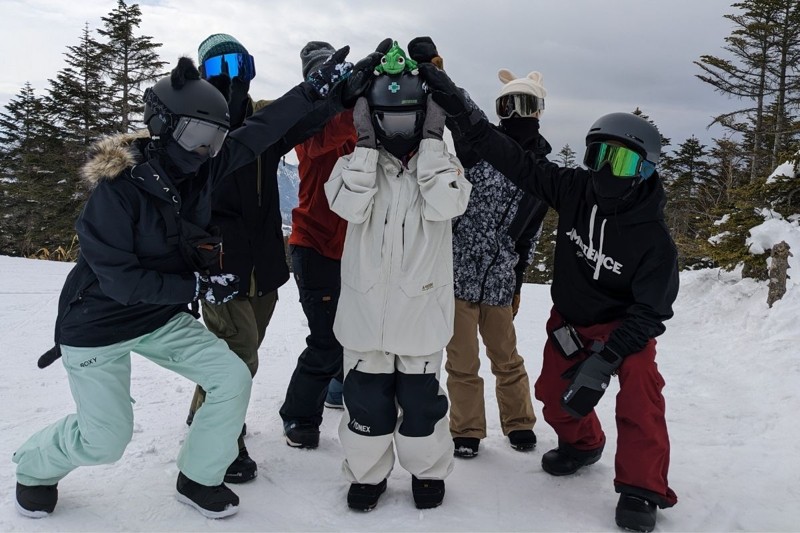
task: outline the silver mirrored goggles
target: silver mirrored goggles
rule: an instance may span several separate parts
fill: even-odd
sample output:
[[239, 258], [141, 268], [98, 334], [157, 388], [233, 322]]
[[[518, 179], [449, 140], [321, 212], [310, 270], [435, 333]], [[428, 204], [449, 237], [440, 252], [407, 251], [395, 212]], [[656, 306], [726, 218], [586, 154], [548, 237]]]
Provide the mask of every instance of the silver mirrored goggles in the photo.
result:
[[532, 117], [536, 113], [544, 109], [545, 105], [544, 99], [527, 93], [511, 93], [500, 96], [496, 100], [496, 113], [499, 118], [504, 119], [510, 118], [514, 115], [524, 118]]
[[390, 111], [374, 110], [373, 115], [376, 125], [382, 134], [389, 138], [394, 137], [413, 138], [421, 132], [425, 116], [425, 112], [421, 110], [401, 111]]
[[184, 116], [180, 117], [172, 135], [176, 142], [183, 148], [188, 151], [196, 151], [201, 152], [204, 147], [207, 151], [209, 157], [215, 157], [220, 151], [228, 133], [228, 129], [224, 126], [199, 119]]

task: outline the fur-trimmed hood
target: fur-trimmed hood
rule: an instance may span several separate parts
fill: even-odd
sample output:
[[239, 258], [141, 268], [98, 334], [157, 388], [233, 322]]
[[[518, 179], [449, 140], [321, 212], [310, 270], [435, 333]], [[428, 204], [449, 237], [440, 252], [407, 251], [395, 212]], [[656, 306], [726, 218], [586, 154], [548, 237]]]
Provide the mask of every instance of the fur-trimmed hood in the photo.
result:
[[143, 155], [138, 147], [136, 141], [149, 138], [148, 130], [141, 130], [133, 133], [112, 135], [100, 139], [91, 146], [88, 153], [88, 160], [80, 170], [80, 176], [91, 189], [103, 180], [113, 180], [125, 170], [143, 161]]

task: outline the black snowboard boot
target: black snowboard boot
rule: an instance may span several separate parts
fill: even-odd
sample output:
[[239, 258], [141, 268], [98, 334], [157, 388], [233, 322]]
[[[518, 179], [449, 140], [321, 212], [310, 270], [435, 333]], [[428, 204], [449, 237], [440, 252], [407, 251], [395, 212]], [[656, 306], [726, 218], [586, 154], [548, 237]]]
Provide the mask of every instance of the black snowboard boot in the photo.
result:
[[544, 454], [542, 458], [542, 468], [548, 473], [554, 476], [561, 476], [574, 474], [583, 467], [596, 463], [601, 458], [603, 449], [602, 447], [594, 450], [577, 450], [567, 445], [560, 444], [558, 448], [549, 451]]
[[616, 523], [619, 527], [629, 531], [650, 533], [655, 529], [657, 509], [656, 504], [640, 496], [627, 493], [621, 493], [616, 509]]
[[318, 425], [308, 422], [300, 422], [292, 421], [284, 424], [284, 431], [287, 444], [291, 447], [306, 449], [314, 449], [318, 447], [319, 443], [320, 431]]
[[437, 507], [442, 504], [445, 493], [445, 485], [444, 480], [436, 479], [419, 479], [415, 476], [412, 476], [412, 492], [416, 507], [419, 509], [428, 509]]
[[514, 449], [518, 451], [526, 452], [534, 449], [537, 442], [536, 436], [532, 430], [517, 430], [509, 432], [508, 436], [510, 444], [510, 446]]
[[224, 477], [224, 482], [233, 484], [244, 483], [252, 480], [257, 477], [257, 464], [250, 457], [245, 446], [239, 449], [239, 454], [232, 464], [228, 468]]
[[221, 518], [235, 514], [238, 510], [239, 500], [238, 496], [223, 483], [215, 486], [202, 485], [193, 481], [180, 472], [177, 479], [177, 500], [195, 508], [204, 516], [208, 518]]
[[478, 454], [480, 439], [468, 437], [453, 437], [454, 447], [454, 456], [464, 458], [475, 458]]
[[370, 511], [375, 508], [381, 495], [385, 492], [387, 485], [386, 478], [377, 484], [366, 484], [352, 483], [347, 495], [347, 502], [349, 508], [365, 512]]
[[16, 487], [16, 509], [22, 515], [31, 518], [42, 518], [53, 512], [57, 502], [58, 496], [57, 484], [51, 485], [47, 485], [27, 486], [17, 482]]

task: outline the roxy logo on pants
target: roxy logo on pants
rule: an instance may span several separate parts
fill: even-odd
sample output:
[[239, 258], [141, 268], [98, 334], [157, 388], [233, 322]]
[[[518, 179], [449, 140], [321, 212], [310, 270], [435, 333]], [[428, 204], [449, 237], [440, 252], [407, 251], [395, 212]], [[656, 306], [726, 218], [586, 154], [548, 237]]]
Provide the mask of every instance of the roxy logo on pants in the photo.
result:
[[97, 357], [94, 357], [83, 362], [78, 366], [83, 367], [87, 367], [93, 364], [97, 361]]

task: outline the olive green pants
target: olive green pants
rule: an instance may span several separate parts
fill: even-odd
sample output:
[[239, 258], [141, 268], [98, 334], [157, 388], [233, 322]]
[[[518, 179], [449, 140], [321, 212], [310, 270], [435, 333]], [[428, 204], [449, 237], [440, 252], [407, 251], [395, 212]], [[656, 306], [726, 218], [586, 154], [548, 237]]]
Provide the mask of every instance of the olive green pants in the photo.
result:
[[[275, 290], [263, 296], [243, 297], [238, 297], [226, 303], [218, 305], [213, 305], [203, 302], [202, 308], [203, 320], [207, 328], [219, 338], [226, 342], [230, 350], [234, 352], [248, 367], [252, 377], [256, 375], [259, 363], [258, 354], [259, 347], [264, 340], [266, 329], [272, 317], [278, 298], [278, 292]], [[190, 409], [190, 418], [204, 404], [206, 394], [203, 388], [198, 385], [195, 390]], [[239, 439], [240, 448], [244, 446], [242, 435]]]

